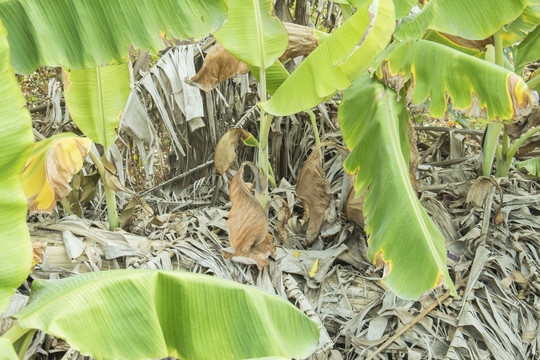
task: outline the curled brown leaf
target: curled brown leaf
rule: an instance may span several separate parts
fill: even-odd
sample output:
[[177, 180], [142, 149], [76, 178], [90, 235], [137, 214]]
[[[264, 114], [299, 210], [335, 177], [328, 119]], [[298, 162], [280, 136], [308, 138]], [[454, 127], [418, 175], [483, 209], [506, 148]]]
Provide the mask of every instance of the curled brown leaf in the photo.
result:
[[255, 197], [250, 191], [243, 180], [244, 169], [247, 164], [255, 174], [257, 185], [257, 192], [265, 192], [258, 187], [265, 186], [265, 182], [257, 167], [250, 163], [243, 163], [233, 179], [230, 188], [230, 198], [232, 205], [227, 223], [229, 228], [229, 240], [233, 251], [227, 250], [222, 251], [224, 257], [234, 261], [257, 265], [259, 269], [268, 264], [268, 256], [274, 255], [276, 250], [272, 241], [272, 237], [268, 232], [268, 222], [265, 211]]

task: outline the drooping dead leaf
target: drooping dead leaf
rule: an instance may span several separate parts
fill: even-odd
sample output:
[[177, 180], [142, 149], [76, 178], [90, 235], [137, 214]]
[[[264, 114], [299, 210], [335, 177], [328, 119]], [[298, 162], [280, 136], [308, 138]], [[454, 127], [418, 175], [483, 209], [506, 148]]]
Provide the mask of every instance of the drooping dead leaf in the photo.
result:
[[266, 183], [256, 166], [250, 163], [243, 163], [233, 179], [230, 188], [230, 198], [232, 205], [227, 223], [229, 228], [229, 239], [232, 249], [225, 249], [222, 251], [224, 258], [239, 262], [250, 264], [256, 264], [259, 269], [268, 264], [267, 257], [275, 254], [275, 248], [272, 241], [272, 237], [268, 232], [268, 223], [265, 212], [261, 205], [251, 193], [243, 180], [244, 168], [247, 165], [251, 168], [256, 178], [256, 193], [265, 192], [260, 187], [266, 187]]
[[41, 242], [34, 242], [32, 243], [33, 253], [33, 259], [31, 271], [33, 271], [35, 267], [36, 264], [43, 264], [43, 263], [45, 259], [45, 251], [47, 247], [47, 243]]
[[187, 83], [200, 89], [206, 92], [213, 90], [219, 83], [224, 81], [239, 74], [246, 74], [249, 70], [245, 63], [237, 59], [231, 54], [220, 44], [216, 43], [207, 55], [201, 68], [198, 73], [189, 80], [186, 80]]
[[223, 174], [228, 170], [233, 163], [237, 155], [236, 150], [239, 144], [240, 139], [247, 141], [250, 137], [254, 139], [252, 134], [245, 130], [241, 128], [233, 128], [225, 133], [220, 139], [216, 146], [214, 160], [214, 164], [219, 174]]
[[500, 224], [504, 222], [502, 215], [503, 193], [501, 188], [497, 181], [494, 177], [488, 177], [480, 176], [472, 183], [467, 194], [466, 199], [466, 204], [472, 204], [479, 207], [482, 207], [491, 189], [492, 184], [499, 191], [500, 199], [499, 209], [498, 210], [494, 222], [496, 224]]
[[[216, 43], [207, 55], [199, 72], [190, 79], [185, 82], [206, 92], [213, 90], [219, 83], [224, 81], [239, 74], [244, 74], [249, 71], [248, 66], [243, 62], [237, 59], [231, 54], [220, 44]], [[289, 36], [289, 42], [286, 50], [279, 59], [282, 63], [298, 56], [307, 56], [319, 45], [319, 39], [315, 34], [314, 29], [301, 25], [289, 23], [284, 23]]]
[[[360, 196], [356, 197], [355, 192], [354, 186], [350, 191], [348, 195], [345, 211], [347, 218], [354, 223], [358, 225], [362, 228], [364, 228], [365, 222], [363, 211], [363, 206], [365, 197], [367, 194], [367, 190], [363, 192]], [[355, 179], [351, 180], [354, 184]]]
[[298, 178], [296, 189], [298, 197], [302, 202], [306, 214], [305, 218], [308, 223], [308, 227], [306, 233], [306, 239], [308, 244], [312, 244], [317, 237], [323, 224], [325, 212], [333, 196], [330, 184], [322, 167], [322, 159], [317, 147], [312, 152], [304, 164]]
[[28, 207], [29, 211], [41, 211], [52, 212], [58, 201], [67, 196], [71, 189], [68, 184], [72, 176], [79, 171], [82, 167], [84, 159], [87, 155], [92, 145], [92, 140], [80, 137], [70, 133], [60, 134], [39, 142], [35, 144], [27, 160], [23, 174], [23, 189], [28, 199]]

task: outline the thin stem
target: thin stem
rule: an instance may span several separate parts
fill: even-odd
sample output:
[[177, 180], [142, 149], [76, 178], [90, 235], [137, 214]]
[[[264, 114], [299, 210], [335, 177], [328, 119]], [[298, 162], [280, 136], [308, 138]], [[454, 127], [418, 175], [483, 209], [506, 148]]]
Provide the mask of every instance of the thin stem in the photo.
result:
[[508, 153], [509, 145], [509, 137], [505, 127], [503, 127], [503, 133], [502, 150], [502, 154], [505, 155]]
[[495, 57], [495, 64], [502, 67], [503, 65], [503, 45], [502, 34], [502, 30], [498, 30], [493, 36], [494, 36]]
[[90, 151], [89, 155], [95, 164], [97, 169], [100, 174], [104, 187], [106, 200], [109, 223], [111, 230], [113, 230], [119, 227], [119, 222], [118, 215], [116, 207], [116, 200], [114, 192], [107, 184], [105, 180], [106, 170], [103, 164], [97, 155]]

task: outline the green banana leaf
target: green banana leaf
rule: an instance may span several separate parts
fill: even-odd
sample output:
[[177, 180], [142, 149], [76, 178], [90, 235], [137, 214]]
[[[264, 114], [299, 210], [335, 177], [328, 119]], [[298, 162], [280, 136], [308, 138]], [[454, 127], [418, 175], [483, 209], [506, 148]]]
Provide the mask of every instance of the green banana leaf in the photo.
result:
[[356, 173], [355, 191], [358, 195], [369, 189], [364, 203], [365, 227], [369, 243], [368, 258], [377, 263], [385, 262], [385, 276], [383, 283], [399, 296], [406, 299], [415, 299], [444, 280], [454, 295], [455, 290], [446, 267], [446, 249], [444, 240], [439, 230], [423, 209], [410, 182], [408, 163], [410, 149], [408, 139], [408, 113], [403, 103], [397, 101], [396, 93], [375, 79], [370, 79], [368, 73], [364, 73], [354, 81], [351, 87], [345, 93], [338, 111], [338, 116], [345, 144], [352, 151], [343, 164], [348, 173]]
[[537, 158], [532, 158], [527, 160], [521, 161], [516, 161], [515, 164], [516, 168], [520, 169], [526, 169], [529, 173], [530, 174], [536, 176], [540, 176], [540, 157], [535, 157]]
[[0, 313], [4, 310], [8, 303], [10, 298], [18, 287], [27, 277], [32, 265], [32, 247], [26, 221], [26, 197], [22, 188], [22, 174], [27, 156], [32, 147], [33, 138], [30, 115], [26, 108], [26, 103], [9, 62], [10, 54], [6, 31], [0, 20], [0, 174]]
[[8, 38], [12, 51], [12, 63], [17, 73], [30, 73], [39, 66], [64, 66], [74, 69], [90, 68], [107, 64], [122, 63], [128, 60], [128, 46], [132, 43], [135, 48], [150, 49], [155, 52], [165, 47], [160, 36], [165, 35], [169, 38], [200, 38], [217, 30], [226, 18], [227, 6], [225, 0], [90, 0], [48, 0], [2, 0], [0, 4], [0, 17], [8, 31]]
[[230, 9], [228, 18], [225, 23], [214, 35], [217, 41], [221, 44], [232, 54], [240, 60], [254, 67], [261, 67], [265, 69], [272, 65], [276, 60], [286, 49], [288, 42], [288, 35], [286, 29], [277, 17], [272, 16], [272, 0], [229, 0]]
[[430, 0], [420, 13], [406, 18], [395, 34], [396, 39], [403, 40], [422, 37], [427, 29], [435, 30], [469, 39], [482, 40], [492, 35], [504, 26], [519, 17], [527, 6], [540, 4], [540, 0], [478, 0], [474, 1], [464, 0]]
[[394, 47], [388, 50], [377, 72], [377, 76], [392, 84], [399, 90], [404, 83], [411, 79], [411, 83], [407, 95], [407, 100], [413, 104], [420, 104], [430, 98], [430, 116], [440, 118], [445, 114], [447, 109], [447, 97], [450, 97], [455, 109], [466, 110], [473, 116], [478, 117], [482, 116], [495, 121], [510, 119], [515, 115], [527, 113], [532, 106], [528, 88], [522, 79], [518, 75], [503, 68], [442, 45], [428, 41], [418, 39], [399, 43]]
[[518, 45], [514, 49], [513, 53], [515, 65], [515, 69], [517, 74], [522, 74], [524, 69], [526, 65], [539, 59], [540, 59], [540, 26], [539, 26], [531, 33]]
[[407, 15], [413, 6], [415, 6], [418, 2], [418, 0], [394, 0], [395, 11], [395, 15], [396, 19], [398, 19], [403, 17]]
[[281, 116], [292, 114], [308, 109], [327, 99], [338, 91], [345, 89], [350, 86], [350, 82], [369, 67], [378, 54], [382, 52], [388, 43], [395, 27], [394, 6], [392, 0], [382, 0], [367, 3], [361, 8], [305, 59], [275, 93], [269, 101], [261, 103], [260, 107], [267, 112]]
[[130, 90], [129, 69], [129, 63], [119, 64], [81, 70], [64, 70], [63, 74], [65, 99], [71, 117], [75, 123], [87, 137], [97, 143], [104, 145], [105, 149], [114, 144], [122, 112], [125, 107]]
[[522, 14], [515, 20], [511, 23], [503, 27], [502, 32], [503, 42], [503, 46], [507, 47], [513, 44], [522, 39], [536, 28], [540, 22], [540, 6], [536, 5], [537, 6], [530, 6], [526, 7]]
[[19, 360], [19, 359], [16, 353], [10, 340], [5, 338], [0, 337], [0, 352], [1, 356], [0, 358], [3, 360]]
[[34, 280], [28, 306], [15, 315], [22, 329], [35, 328], [67, 340], [70, 345], [96, 359], [152, 359], [170, 356], [182, 359], [241, 359], [273, 356], [303, 358], [308, 356], [316, 349], [319, 333], [316, 325], [298, 309], [284, 299], [256, 288], [209, 276], [178, 271], [130, 270], [116, 270], [83, 274], [61, 280]]

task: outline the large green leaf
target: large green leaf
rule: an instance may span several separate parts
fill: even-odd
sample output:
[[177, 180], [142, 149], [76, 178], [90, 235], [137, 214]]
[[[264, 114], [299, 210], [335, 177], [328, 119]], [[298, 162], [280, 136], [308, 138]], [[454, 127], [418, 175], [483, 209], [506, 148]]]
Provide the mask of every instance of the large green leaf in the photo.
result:
[[527, 86], [519, 76], [503, 68], [439, 44], [424, 40], [411, 40], [397, 44], [386, 56], [377, 72], [378, 76], [400, 88], [407, 80], [412, 79], [407, 95], [407, 100], [413, 104], [420, 104], [430, 98], [430, 116], [435, 117], [442, 117], [447, 109], [447, 97], [450, 97], [455, 109], [467, 110], [472, 115], [477, 117], [482, 116], [492, 120], [500, 120], [511, 119], [514, 115], [528, 112], [531, 107], [531, 100]]
[[131, 42], [135, 48], [146, 48], [156, 51], [164, 47], [161, 35], [165, 34], [170, 38], [200, 38], [216, 30], [224, 21], [227, 9], [226, 0], [91, 0], [2, 0], [0, 4], [0, 18], [4, 23], [8, 31], [8, 38], [12, 51], [12, 64], [17, 72], [30, 73], [40, 65], [63, 66], [75, 69], [80, 69], [127, 61], [128, 47]]
[[367, 3], [361, 8], [305, 59], [275, 93], [269, 101], [259, 104], [264, 110], [275, 115], [287, 115], [308, 109], [327, 99], [336, 92], [347, 88], [352, 80], [368, 68], [378, 54], [383, 51], [390, 39], [395, 27], [394, 6], [392, 0], [380, 0]]
[[521, 74], [523, 71], [526, 65], [539, 59], [540, 59], [540, 26], [539, 26], [531, 33], [518, 45], [514, 49], [513, 56], [514, 54], [514, 61], [516, 73]]
[[279, 19], [271, 15], [272, 5], [272, 0], [229, 0], [229, 6], [230, 6], [228, 19], [225, 23], [214, 35], [217, 41], [223, 45], [229, 52], [239, 59], [251, 66], [267, 68], [271, 66], [278, 57], [285, 51], [288, 41], [287, 31]]
[[355, 80], [350, 88], [345, 92], [338, 114], [344, 141], [351, 152], [343, 164], [347, 172], [356, 174], [355, 191], [359, 194], [368, 189], [364, 204], [365, 229], [369, 236], [368, 242], [369, 246], [368, 257], [375, 262], [385, 261], [386, 275], [382, 282], [401, 297], [408, 299], [416, 299], [426, 291], [435, 286], [444, 278], [444, 282], [456, 293], [446, 267], [446, 249], [444, 240], [439, 230], [423, 209], [410, 182], [408, 163], [410, 149], [408, 139], [408, 113], [403, 103], [397, 101], [395, 92], [376, 80], [369, 78], [369, 74], [365, 73]]
[[1, 353], [0, 359], [5, 360], [17, 360], [19, 359], [16, 353], [10, 340], [6, 338], [1, 338], [0, 336], [0, 355]]
[[400, 26], [395, 35], [399, 39], [421, 38], [428, 28], [468, 39], [482, 40], [490, 36], [507, 24], [519, 17], [522, 13], [526, 6], [540, 4], [540, 0], [478, 0], [474, 1], [466, 0], [432, 0], [423, 8], [422, 12], [405, 19], [404, 23]]
[[65, 339], [75, 348], [97, 359], [151, 359], [171, 356], [183, 359], [239, 359], [274, 356], [304, 358], [310, 355], [316, 348], [319, 335], [317, 326], [300, 311], [284, 299], [255, 288], [205, 275], [174, 271], [132, 270], [118, 270], [84, 274], [60, 280], [34, 280], [28, 306], [16, 315], [22, 328], [35, 328]]
[[528, 34], [534, 30], [540, 23], [540, 4], [535, 6], [528, 6], [518, 18], [511, 23], [504, 26], [502, 30], [503, 44], [506, 47], [511, 45], [524, 38]]
[[5, 29], [0, 20], [0, 175], [0, 301], [0, 313], [4, 310], [18, 286], [26, 279], [32, 264], [32, 249], [28, 229], [26, 223], [26, 198], [22, 189], [22, 172], [25, 164], [26, 158], [32, 147], [33, 139], [30, 116], [26, 108], [25, 100], [22, 94], [9, 62], [9, 49]]
[[129, 62], [121, 65], [112, 65], [81, 70], [64, 70], [64, 88], [66, 103], [73, 120], [85, 135], [96, 143], [103, 144], [106, 149], [113, 144], [117, 135], [117, 130], [122, 112], [125, 107], [130, 90], [129, 69]]

